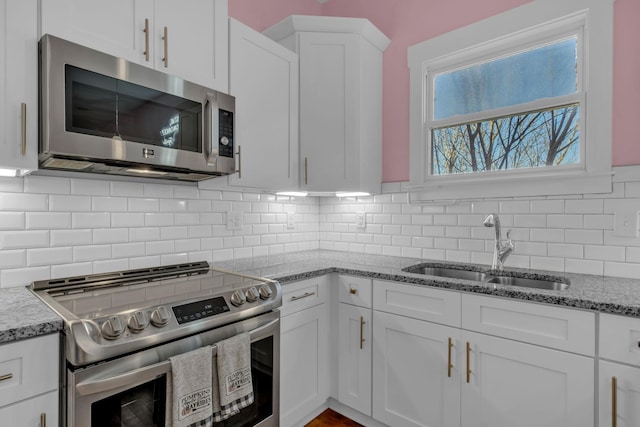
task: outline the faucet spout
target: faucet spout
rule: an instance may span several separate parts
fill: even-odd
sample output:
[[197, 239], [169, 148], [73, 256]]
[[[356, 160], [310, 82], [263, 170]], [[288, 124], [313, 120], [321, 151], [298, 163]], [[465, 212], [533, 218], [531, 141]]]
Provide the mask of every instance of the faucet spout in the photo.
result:
[[491, 227], [495, 228], [495, 242], [491, 270], [502, 270], [504, 263], [508, 257], [515, 249], [515, 243], [510, 239], [511, 230], [507, 231], [507, 242], [504, 244], [502, 243], [500, 221], [499, 217], [495, 212], [486, 217], [483, 223], [484, 227]]

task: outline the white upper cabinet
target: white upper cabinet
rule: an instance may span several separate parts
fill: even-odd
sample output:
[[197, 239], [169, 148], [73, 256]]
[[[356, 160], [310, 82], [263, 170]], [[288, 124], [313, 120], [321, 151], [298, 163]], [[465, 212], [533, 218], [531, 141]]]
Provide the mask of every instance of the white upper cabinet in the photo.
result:
[[229, 176], [229, 185], [275, 190], [291, 190], [297, 185], [298, 173], [298, 56], [293, 52], [254, 30], [237, 21], [230, 19], [229, 27], [230, 31], [230, 94], [236, 97], [235, 132], [235, 141], [240, 153], [237, 162], [238, 173]]
[[50, 34], [137, 63], [163, 71], [216, 90], [228, 92], [228, 0], [191, 0], [185, 3], [166, 0], [115, 0], [107, 2], [96, 0], [48, 0], [41, 2], [41, 35]]
[[390, 40], [367, 19], [355, 18], [304, 16], [291, 16], [265, 31], [266, 35], [298, 53], [300, 62], [300, 189], [313, 192], [359, 191], [379, 194], [381, 187], [382, 147], [382, 53]]
[[0, 0], [0, 58], [0, 169], [11, 169], [5, 175], [20, 174], [37, 168], [38, 120], [38, 89], [37, 10], [37, 0], [14, 1], [10, 0]]

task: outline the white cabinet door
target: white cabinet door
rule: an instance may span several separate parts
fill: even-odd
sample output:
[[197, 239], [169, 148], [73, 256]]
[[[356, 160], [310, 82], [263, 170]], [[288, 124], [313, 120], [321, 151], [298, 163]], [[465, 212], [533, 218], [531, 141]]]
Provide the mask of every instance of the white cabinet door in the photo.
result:
[[352, 175], [357, 172], [357, 101], [359, 90], [359, 38], [354, 34], [300, 33], [300, 73], [301, 77], [300, 100], [300, 128], [302, 171], [302, 188], [312, 191], [339, 190], [346, 190], [354, 180]]
[[373, 336], [373, 418], [393, 427], [452, 427], [460, 425], [460, 375], [463, 370], [460, 366], [461, 352], [459, 337], [460, 333], [459, 329], [381, 312], [373, 311]]
[[281, 351], [280, 418], [280, 426], [284, 427], [297, 425], [304, 417], [323, 404], [329, 396], [329, 344], [327, 304], [321, 304], [286, 316], [281, 319]]
[[[107, 2], [100, 0], [47, 0], [41, 2], [41, 35], [49, 34], [134, 62], [153, 67], [154, 48], [153, 44], [154, 38], [152, 32], [154, 16], [153, 11], [153, 0], [111, 0]], [[145, 18], [149, 23], [149, 60], [145, 55]]]
[[640, 426], [640, 368], [604, 361], [599, 361], [599, 427], [606, 427], [612, 426], [622, 427], [633, 427]]
[[229, 176], [229, 185], [267, 189], [278, 191], [293, 190], [297, 187], [298, 173], [298, 59], [296, 54], [272, 40], [235, 20], [230, 19], [230, 94], [236, 97], [236, 127], [235, 143], [241, 150], [239, 161], [240, 173]]
[[[463, 355], [463, 382], [461, 388], [461, 426], [466, 427], [484, 427], [507, 426], [530, 427], [550, 426], [559, 427], [583, 427], [594, 426], [594, 360], [591, 358], [467, 331], [461, 331], [461, 342], [465, 347]], [[467, 358], [466, 346], [468, 342], [470, 350]], [[467, 378], [466, 369], [470, 370]]]
[[30, 170], [37, 169], [38, 119], [38, 89], [37, 0], [0, 0], [0, 7], [0, 65], [0, 168]]
[[27, 427], [58, 427], [58, 390], [21, 401], [11, 405], [0, 408], [0, 424], [4, 426]]
[[[173, 0], [155, 0], [154, 23], [155, 68], [213, 89], [228, 92], [228, 0], [190, 0], [186, 2], [177, 2]], [[163, 40], [165, 27], [167, 31], [167, 41]]]
[[338, 339], [338, 401], [366, 415], [371, 416], [371, 385], [372, 345], [371, 338], [372, 334], [371, 309], [359, 307], [339, 302]]
[[[41, 3], [41, 35], [50, 34], [140, 64], [145, 65], [217, 90], [228, 92], [228, 0], [191, 0], [185, 3], [166, 0], [115, 0], [106, 2], [101, 0], [46, 0]], [[167, 35], [165, 44], [165, 27]]]

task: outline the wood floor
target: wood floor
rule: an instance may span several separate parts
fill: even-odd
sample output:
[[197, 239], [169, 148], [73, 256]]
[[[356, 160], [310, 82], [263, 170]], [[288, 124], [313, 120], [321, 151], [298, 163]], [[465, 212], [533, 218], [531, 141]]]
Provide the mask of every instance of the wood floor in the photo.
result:
[[323, 412], [317, 417], [304, 427], [361, 427], [363, 426], [353, 421], [330, 409], [328, 409]]

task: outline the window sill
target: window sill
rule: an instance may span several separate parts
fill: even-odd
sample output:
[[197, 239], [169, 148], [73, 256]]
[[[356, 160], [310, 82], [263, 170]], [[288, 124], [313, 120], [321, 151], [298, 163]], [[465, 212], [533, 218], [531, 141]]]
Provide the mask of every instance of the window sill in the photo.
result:
[[522, 197], [558, 195], [594, 194], [607, 193], [612, 193], [612, 173], [586, 173], [582, 172], [566, 173], [530, 176], [524, 176], [478, 177], [477, 175], [466, 177], [454, 177], [457, 179], [435, 179], [431, 182], [420, 185], [411, 185], [407, 187], [412, 202], [425, 202], [443, 200], [456, 200], [490, 198]]

